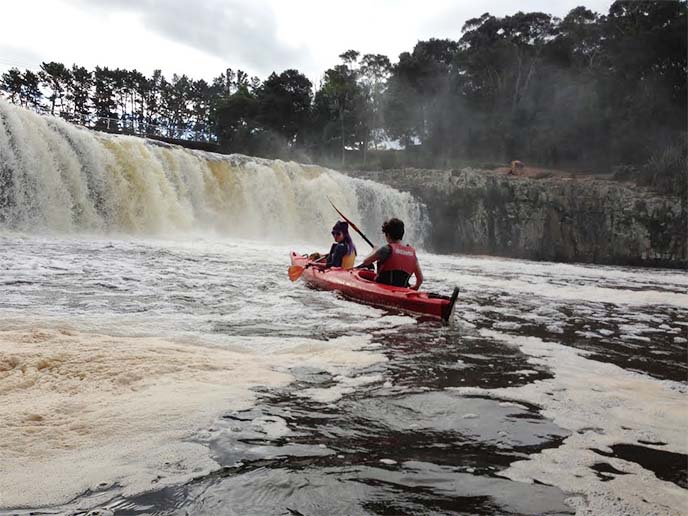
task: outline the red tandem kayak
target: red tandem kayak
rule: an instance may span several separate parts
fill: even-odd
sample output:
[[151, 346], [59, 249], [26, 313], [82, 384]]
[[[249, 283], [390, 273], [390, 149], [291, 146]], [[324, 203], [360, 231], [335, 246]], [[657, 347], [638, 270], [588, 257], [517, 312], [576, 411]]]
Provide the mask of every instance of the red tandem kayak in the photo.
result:
[[397, 309], [407, 312], [439, 319], [445, 322], [449, 322], [453, 312], [459, 289], [455, 288], [451, 297], [418, 291], [408, 288], [391, 286], [374, 282], [375, 273], [369, 270], [361, 269], [346, 270], [339, 268], [324, 269], [308, 266], [312, 263], [307, 257], [291, 252], [291, 264], [305, 267], [302, 277], [308, 285], [320, 289], [337, 291], [346, 297], [372, 305]]

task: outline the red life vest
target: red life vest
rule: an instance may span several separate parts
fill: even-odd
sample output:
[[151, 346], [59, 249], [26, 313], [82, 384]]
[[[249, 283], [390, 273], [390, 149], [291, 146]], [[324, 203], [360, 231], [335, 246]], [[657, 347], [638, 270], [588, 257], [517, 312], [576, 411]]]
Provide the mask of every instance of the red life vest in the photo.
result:
[[407, 245], [396, 243], [389, 244], [392, 252], [390, 256], [378, 266], [378, 275], [383, 272], [396, 270], [404, 272], [410, 276], [415, 272], [417, 265], [417, 259], [415, 249], [412, 247]]

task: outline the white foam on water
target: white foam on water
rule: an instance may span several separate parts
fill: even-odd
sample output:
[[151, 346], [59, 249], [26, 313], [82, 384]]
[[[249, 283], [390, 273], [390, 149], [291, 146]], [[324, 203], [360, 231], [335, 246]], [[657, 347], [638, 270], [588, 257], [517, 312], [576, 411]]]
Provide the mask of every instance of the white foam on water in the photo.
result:
[[602, 303], [637, 306], [650, 305], [672, 305], [688, 309], [688, 294], [655, 290], [645, 290], [639, 291], [622, 288], [610, 288], [593, 285], [565, 285], [554, 285], [545, 281], [539, 282], [530, 282], [517, 279], [498, 279], [487, 276], [479, 276], [464, 274], [459, 274], [455, 273], [444, 273], [447, 282], [459, 285], [466, 289], [482, 290], [489, 289], [489, 291], [499, 290], [507, 292], [511, 295], [518, 294], [568, 301], [580, 300], [589, 303]]
[[252, 420], [252, 424], [255, 428], [259, 428], [268, 440], [274, 440], [291, 434], [292, 430], [288, 426], [287, 421], [282, 418], [275, 416], [261, 416]]
[[583, 301], [586, 306], [596, 305], [600, 309], [606, 304], [637, 306], [654, 305], [669, 305], [688, 308], [688, 275], [680, 271], [659, 269], [655, 270], [569, 264], [530, 262], [492, 257], [454, 256], [450, 257], [421, 254], [421, 260], [427, 276], [440, 275], [446, 283], [459, 285], [464, 292], [472, 291], [517, 297], [538, 297], [566, 302]]
[[337, 401], [347, 394], [353, 393], [359, 387], [373, 383], [382, 382], [383, 378], [381, 374], [373, 374], [369, 375], [363, 375], [355, 377], [351, 377], [340, 375], [333, 379], [338, 383], [334, 386], [325, 388], [311, 388], [298, 392], [299, 396], [309, 398], [317, 402], [325, 404], [333, 403]]
[[688, 276], [682, 271], [666, 269], [654, 269], [580, 264], [572, 263], [544, 262], [535, 262], [489, 256], [446, 256], [437, 258], [438, 263], [449, 269], [471, 271], [481, 274], [490, 273], [499, 277], [512, 277], [516, 278], [531, 277], [542, 280], [554, 278], [575, 283], [588, 282], [599, 282], [623, 284], [631, 284], [653, 288], [660, 285], [672, 286], [681, 285], [688, 288]]
[[[369, 344], [369, 338], [352, 336], [328, 341], [301, 338], [272, 340], [273, 353], [251, 352], [249, 346], [233, 345], [232, 350], [188, 344], [153, 337], [131, 338], [35, 327], [31, 330], [0, 330], [0, 508], [34, 507], [63, 504], [83, 492], [118, 483], [126, 496], [178, 483], [208, 472], [218, 466], [209, 458], [208, 448], [189, 440], [208, 428], [223, 412], [248, 408], [256, 402], [253, 388], [283, 386], [293, 380], [289, 368], [307, 366], [337, 374], [350, 374], [353, 369], [384, 360], [383, 355], [359, 349]], [[289, 430], [283, 421], [262, 421], [270, 434], [283, 435]]]
[[[688, 399], [685, 386], [681, 383], [658, 380], [622, 369], [615, 365], [587, 359], [585, 352], [533, 337], [519, 337], [482, 329], [481, 335], [515, 346], [530, 357], [529, 363], [547, 366], [555, 376], [551, 379], [538, 381], [519, 387], [483, 390], [479, 388], [456, 388], [460, 393], [488, 395], [498, 398], [533, 403], [541, 406], [543, 415], [573, 433], [557, 448], [547, 449], [522, 461], [515, 462], [501, 474], [513, 480], [531, 483], [535, 480], [559, 487], [572, 495], [568, 500], [578, 514], [594, 515], [605, 514], [684, 514], [688, 504], [688, 491], [672, 483], [658, 479], [654, 474], [635, 463], [596, 454], [591, 448], [610, 451], [609, 446], [621, 443], [635, 443], [639, 440], [667, 443], [663, 446], [643, 445], [681, 454], [687, 454], [686, 429], [688, 425]], [[604, 461], [625, 474], [602, 483], [590, 467]]]

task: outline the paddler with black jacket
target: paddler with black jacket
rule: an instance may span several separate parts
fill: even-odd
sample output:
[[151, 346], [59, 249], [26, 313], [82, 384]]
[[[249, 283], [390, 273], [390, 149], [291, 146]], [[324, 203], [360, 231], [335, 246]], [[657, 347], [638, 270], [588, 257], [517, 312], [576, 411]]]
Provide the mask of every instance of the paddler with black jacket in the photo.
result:
[[414, 248], [402, 243], [405, 230], [403, 221], [396, 218], [391, 218], [382, 225], [382, 229], [388, 244], [377, 249], [365, 259], [357, 268], [367, 267], [377, 261], [377, 274], [375, 281], [380, 283], [402, 287], [408, 287], [411, 275], [415, 275], [415, 284], [409, 288], [418, 290], [424, 279]]

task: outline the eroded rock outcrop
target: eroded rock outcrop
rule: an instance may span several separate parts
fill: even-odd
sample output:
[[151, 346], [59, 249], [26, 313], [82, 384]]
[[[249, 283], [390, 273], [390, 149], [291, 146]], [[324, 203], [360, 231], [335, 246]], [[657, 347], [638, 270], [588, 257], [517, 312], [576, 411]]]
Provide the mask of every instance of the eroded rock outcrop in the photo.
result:
[[678, 196], [664, 196], [633, 184], [590, 178], [551, 178], [539, 179], [509, 176], [500, 173], [467, 169], [446, 171], [409, 169], [355, 173], [360, 177], [365, 177], [412, 193], [427, 205], [431, 224], [430, 234], [426, 240], [429, 247], [435, 252], [485, 254], [543, 260], [653, 266], [684, 267], [688, 266], [687, 245], [688, 226], [686, 200]]

